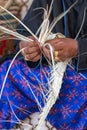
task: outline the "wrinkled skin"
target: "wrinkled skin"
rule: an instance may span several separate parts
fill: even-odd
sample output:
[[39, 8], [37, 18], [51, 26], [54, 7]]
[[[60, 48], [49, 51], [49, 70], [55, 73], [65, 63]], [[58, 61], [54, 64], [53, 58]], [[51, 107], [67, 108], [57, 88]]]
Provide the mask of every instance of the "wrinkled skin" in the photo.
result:
[[[59, 61], [64, 61], [68, 58], [70, 58], [77, 57], [78, 53], [78, 44], [76, 40], [69, 38], [55, 38], [55, 39], [47, 41], [47, 43], [51, 44], [53, 48], [54, 51], [58, 51], [58, 57]], [[43, 47], [43, 50], [47, 58], [50, 59], [50, 52], [48, 47], [46, 46], [47, 47]]]
[[[22, 41], [20, 42], [19, 46], [21, 50], [22, 48], [25, 48], [24, 50], [22, 51], [22, 55], [25, 57], [26, 60], [29, 60], [35, 62], [39, 60], [41, 55], [41, 51], [40, 51], [39, 42], [32, 37], [28, 37], [33, 40], [33, 42], [24, 42], [24, 41]], [[26, 47], [26, 48], [25, 48]]]
[[[64, 61], [68, 58], [70, 58], [77, 57], [78, 53], [78, 44], [76, 40], [69, 38], [57, 38], [50, 40], [46, 41], [46, 43], [48, 43], [52, 46], [54, 51], [58, 51], [58, 58], [59, 60], [57, 61]], [[29, 38], [33, 39], [33, 42], [27, 42], [21, 41], [20, 44], [20, 49], [24, 48], [22, 47], [26, 47], [26, 48], [22, 53], [25, 58], [25, 59], [35, 62], [39, 60], [41, 56], [41, 49], [42, 49], [45, 55], [48, 59], [51, 59], [49, 47], [48, 46], [44, 46], [41, 48], [40, 49], [39, 42], [32, 37]]]

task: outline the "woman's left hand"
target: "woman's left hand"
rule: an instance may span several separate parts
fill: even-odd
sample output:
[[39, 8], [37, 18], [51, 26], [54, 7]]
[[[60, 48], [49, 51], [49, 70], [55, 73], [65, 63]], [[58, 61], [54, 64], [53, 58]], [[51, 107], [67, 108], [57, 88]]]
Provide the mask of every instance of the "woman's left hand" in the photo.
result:
[[[77, 57], [78, 53], [78, 44], [76, 40], [75, 39], [67, 38], [57, 38], [47, 41], [48, 44], [49, 42], [50, 46], [51, 44], [54, 50], [54, 58], [55, 56], [55, 51], [58, 52], [57, 55], [58, 53], [57, 58], [58, 56], [58, 61], [64, 61], [69, 58]], [[51, 59], [50, 51], [48, 47], [44, 47], [42, 48], [44, 53], [48, 59]]]

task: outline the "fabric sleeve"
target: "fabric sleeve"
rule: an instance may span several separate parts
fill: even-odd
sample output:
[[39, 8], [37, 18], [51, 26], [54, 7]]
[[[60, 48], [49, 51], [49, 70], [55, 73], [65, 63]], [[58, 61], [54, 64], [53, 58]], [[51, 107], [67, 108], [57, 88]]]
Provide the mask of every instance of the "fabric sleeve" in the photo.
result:
[[78, 41], [78, 58], [76, 60], [76, 69], [79, 73], [80, 72], [84, 70], [87, 70], [87, 38], [80, 38], [76, 41]]
[[[78, 42], [78, 56], [77, 61], [76, 70], [79, 72], [87, 70], [87, 10], [86, 12], [84, 24], [81, 31], [80, 35], [77, 40]], [[85, 4], [84, 6], [86, 6]]]

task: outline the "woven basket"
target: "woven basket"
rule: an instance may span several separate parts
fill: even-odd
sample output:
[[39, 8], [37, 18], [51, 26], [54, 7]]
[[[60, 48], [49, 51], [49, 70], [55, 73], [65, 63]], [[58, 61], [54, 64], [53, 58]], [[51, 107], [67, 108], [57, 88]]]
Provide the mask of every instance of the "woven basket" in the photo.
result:
[[[4, 1], [0, 1], [0, 5], [2, 6], [13, 14], [20, 19], [20, 12], [21, 8], [19, 3], [15, 0], [2, 0]], [[13, 28], [16, 28], [17, 22], [15, 19], [6, 12], [0, 8], [0, 25], [2, 25], [6, 27], [8, 26], [5, 26], [9, 23], [10, 24], [13, 26], [14, 24], [12, 23], [15, 23], [15, 27]]]
[[[18, 23], [14, 18], [5, 11], [0, 8], [0, 26], [2, 26], [8, 28], [12, 30], [16, 30]], [[20, 12], [21, 8], [19, 3], [15, 0], [0, 0], [0, 5], [4, 7], [4, 8], [8, 10], [13, 14], [20, 19]], [[13, 53], [14, 48], [13, 50], [13, 42], [14, 42], [11, 38], [11, 40], [6, 39], [3, 41], [2, 37], [7, 35], [5, 34], [0, 30], [0, 57], [5, 56], [3, 55], [10, 54], [12, 51]]]

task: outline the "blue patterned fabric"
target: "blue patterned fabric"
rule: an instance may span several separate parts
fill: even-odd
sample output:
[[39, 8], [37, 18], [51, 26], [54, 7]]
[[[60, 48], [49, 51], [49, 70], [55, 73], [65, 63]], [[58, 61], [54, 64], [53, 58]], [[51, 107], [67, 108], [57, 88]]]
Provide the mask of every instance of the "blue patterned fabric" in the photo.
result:
[[[17, 60], [16, 60], [12, 66], [8, 76], [6, 82], [0, 101], [0, 129], [9, 129], [13, 127], [19, 120], [19, 119], [23, 120], [24, 119], [32, 113], [39, 111], [38, 106], [34, 97], [33, 94], [34, 93], [38, 99], [42, 107], [44, 105], [43, 96], [41, 92], [40, 85], [41, 87], [41, 82], [42, 80], [45, 86], [47, 90], [48, 89], [46, 75], [49, 76], [48, 73], [50, 72], [50, 68], [49, 67], [44, 65], [41, 69], [38, 65], [35, 69], [31, 69], [26, 65]], [[87, 79], [86, 79], [69, 67], [67, 67], [63, 81], [63, 82], [59, 97], [55, 104], [51, 110], [47, 118], [48, 121], [58, 130], [86, 130], [87, 128]], [[2, 84], [7, 70], [11, 61], [7, 61], [1, 66], [0, 67], [0, 89], [2, 88]], [[84, 76], [87, 77], [87, 73], [84, 73]]]

